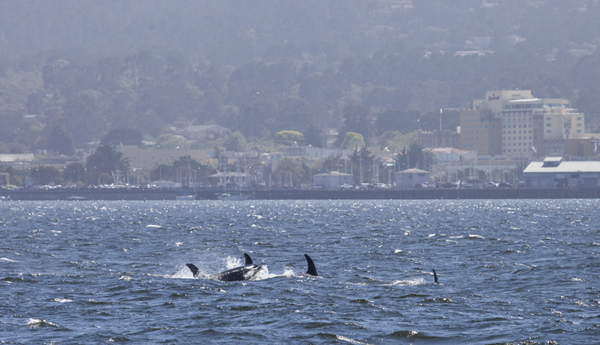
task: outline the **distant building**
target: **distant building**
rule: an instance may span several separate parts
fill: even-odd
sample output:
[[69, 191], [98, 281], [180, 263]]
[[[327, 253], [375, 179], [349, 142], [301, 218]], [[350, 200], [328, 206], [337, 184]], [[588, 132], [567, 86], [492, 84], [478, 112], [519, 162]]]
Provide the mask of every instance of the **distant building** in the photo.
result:
[[25, 162], [32, 162], [34, 159], [34, 154], [0, 154], [0, 163], [11, 164], [19, 164]]
[[469, 151], [474, 151], [482, 155], [497, 155], [502, 153], [502, 124], [500, 120], [493, 117], [491, 109], [476, 109], [474, 110], [462, 110], [460, 113], [460, 123], [461, 129], [460, 142], [461, 140], [460, 148]]
[[207, 164], [206, 150], [184, 150], [168, 149], [162, 150], [141, 148], [135, 145], [122, 145], [117, 147], [117, 151], [123, 153], [123, 157], [129, 160], [134, 168], [151, 168], [161, 164], [171, 165], [175, 161], [187, 155], [189, 155], [191, 159], [195, 160], [202, 164]]
[[598, 183], [600, 180], [600, 161], [563, 161], [563, 157], [548, 157], [542, 161], [536, 161], [532, 162], [524, 169], [523, 174], [524, 187], [529, 188], [562, 188], [569, 187], [592, 188], [598, 188]]
[[152, 182], [148, 184], [148, 188], [181, 188], [182, 184], [178, 182], [162, 180], [158, 180]]
[[332, 171], [332, 172], [317, 174], [313, 176], [313, 186], [318, 187], [329, 189], [334, 189], [339, 187], [345, 184], [349, 185], [353, 185], [354, 183], [353, 175], [339, 172], [337, 171]]
[[430, 172], [428, 171], [417, 169], [408, 169], [395, 173], [396, 187], [401, 189], [414, 188], [418, 184], [430, 183], [431, 181]]
[[434, 161], [439, 164], [446, 165], [452, 165], [461, 162], [465, 162], [472, 161], [477, 159], [477, 155], [475, 152], [471, 151], [462, 150], [454, 148], [435, 148], [433, 149], [427, 149], [427, 151], [434, 155]]
[[[473, 109], [461, 111], [461, 144], [463, 149], [476, 150], [479, 154], [494, 155], [500, 154], [521, 158], [565, 153], [565, 149], [573, 150], [574, 145], [591, 145], [586, 148], [579, 147], [575, 150], [583, 153], [590, 152], [593, 141], [580, 141], [576, 144], [565, 144], [566, 140], [587, 138], [593, 136], [585, 133], [585, 115], [572, 108], [569, 100], [550, 98], [536, 98], [532, 96], [530, 90], [502, 90], [498, 91], [486, 91], [486, 99], [473, 101]], [[501, 133], [496, 132], [500, 120]]]
[[290, 146], [283, 149], [283, 155], [286, 157], [299, 157], [303, 156], [312, 159], [317, 159], [333, 157], [348, 158], [353, 152], [349, 150], [337, 149], [320, 148], [309, 146], [299, 146], [295, 143]]
[[219, 137], [223, 137], [230, 134], [230, 130], [224, 127], [217, 125], [199, 125], [187, 127], [176, 132], [176, 133], [185, 137], [191, 140], [195, 140], [214, 139]]
[[451, 130], [435, 130], [431, 132], [421, 131], [418, 132], [418, 145], [424, 148], [433, 148], [450, 147], [460, 149], [461, 147], [461, 138], [460, 133], [449, 131]]

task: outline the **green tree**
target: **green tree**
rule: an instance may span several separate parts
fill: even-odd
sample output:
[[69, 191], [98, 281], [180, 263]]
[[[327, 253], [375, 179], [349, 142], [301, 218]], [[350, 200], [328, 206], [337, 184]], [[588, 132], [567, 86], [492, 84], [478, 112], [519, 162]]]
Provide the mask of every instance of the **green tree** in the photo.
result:
[[416, 143], [412, 143], [409, 147], [401, 150], [394, 158], [396, 169], [398, 171], [414, 168], [418, 168], [422, 170], [427, 170], [431, 164], [433, 158], [430, 152], [423, 151], [422, 147]]
[[305, 128], [314, 121], [314, 115], [312, 112], [310, 105], [306, 100], [299, 98], [293, 98], [291, 97], [286, 99], [279, 104], [279, 123], [278, 127], [282, 130], [294, 130], [299, 131]]
[[100, 139], [105, 132], [107, 126], [107, 122], [104, 116], [103, 105], [103, 96], [98, 92], [89, 90], [81, 92], [67, 101], [63, 108], [67, 129], [72, 135], [76, 146], [80, 147], [89, 142]]
[[238, 152], [244, 152], [248, 150], [248, 144], [245, 137], [242, 133], [238, 131], [234, 131], [225, 139], [224, 146], [227, 151]]
[[411, 132], [420, 128], [419, 119], [420, 113], [416, 111], [388, 110], [378, 113], [375, 122], [376, 127], [380, 134], [389, 131], [399, 131], [403, 133]]
[[54, 167], [50, 166], [42, 166], [38, 167], [31, 168], [31, 176], [33, 180], [34, 185], [48, 185], [52, 183], [57, 183], [59, 178], [60, 174], [59, 170]]
[[179, 135], [167, 134], [163, 134], [158, 137], [156, 143], [157, 148], [164, 149], [182, 149], [190, 146], [190, 141], [184, 137]]
[[86, 164], [86, 168], [90, 174], [91, 182], [95, 182], [101, 174], [108, 174], [109, 176], [113, 173], [119, 171], [120, 173], [124, 173], [129, 170], [130, 164], [129, 160], [125, 158], [122, 158], [123, 154], [116, 151], [115, 147], [111, 146], [99, 146], [93, 154], [87, 158]]
[[344, 137], [344, 141], [342, 142], [341, 147], [343, 149], [350, 149], [358, 147], [365, 147], [365, 142], [363, 137], [361, 134], [353, 132], [347, 132]]
[[275, 134], [275, 142], [280, 145], [290, 146], [295, 143], [299, 145], [303, 145], [305, 141], [304, 135], [300, 132], [288, 130], [283, 130], [285, 131], [280, 131]]
[[323, 135], [322, 130], [318, 125], [312, 122], [303, 131], [306, 142], [307, 145], [311, 145], [314, 147], [325, 147], [325, 140]]
[[272, 178], [273, 184], [281, 186], [299, 186], [304, 183], [309, 182], [310, 174], [310, 169], [305, 159], [294, 159], [285, 157], [280, 163], [277, 170], [273, 173]]
[[274, 128], [276, 128], [277, 116], [278, 112], [277, 105], [274, 98], [269, 95], [259, 93], [254, 95], [245, 101], [240, 111], [238, 124], [239, 128], [245, 135], [248, 138], [270, 137]]
[[53, 121], [52, 127], [48, 136], [46, 146], [48, 150], [57, 152], [60, 154], [69, 155], [73, 155], [75, 152], [75, 148], [73, 139], [71, 135], [67, 129], [65, 124], [65, 120], [62, 116]]
[[107, 146], [126, 145], [134, 145], [141, 146], [142, 144], [143, 134], [139, 130], [127, 128], [123, 128], [119, 129], [114, 129], [110, 131], [103, 137], [101, 141], [101, 145]]
[[83, 183], [85, 180], [85, 175], [86, 171], [84, 165], [80, 163], [72, 163], [67, 165], [63, 171], [63, 179], [69, 182], [74, 183]]
[[[371, 153], [370, 148], [366, 146], [356, 147], [353, 152], [350, 158], [353, 165], [353, 172], [355, 184], [363, 183], [370, 180], [372, 175], [372, 167], [375, 156]], [[360, 180], [362, 175], [362, 181]]]

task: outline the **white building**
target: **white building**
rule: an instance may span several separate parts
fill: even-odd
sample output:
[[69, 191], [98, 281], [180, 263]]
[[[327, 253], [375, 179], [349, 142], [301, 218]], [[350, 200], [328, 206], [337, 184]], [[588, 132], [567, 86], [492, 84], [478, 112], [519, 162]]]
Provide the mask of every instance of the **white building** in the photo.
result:
[[523, 172], [524, 187], [529, 188], [544, 188], [567, 187], [598, 188], [598, 183], [600, 180], [600, 161], [563, 161], [562, 157], [548, 157], [542, 161], [537, 161], [531, 162]]
[[418, 184], [431, 183], [430, 172], [428, 171], [417, 169], [408, 169], [406, 170], [395, 173], [396, 183], [396, 187], [401, 189], [414, 188]]
[[326, 189], [334, 189], [339, 187], [345, 184], [350, 185], [354, 185], [353, 175], [339, 172], [337, 171], [332, 171], [332, 172], [317, 174], [313, 176], [313, 186], [316, 187], [320, 186]]
[[552, 153], [550, 147], [546, 148], [547, 143], [569, 139], [583, 138], [585, 134], [585, 115], [572, 108], [569, 101], [562, 99], [546, 99], [531, 98], [507, 101], [500, 115], [502, 123], [502, 154], [513, 155], [532, 155], [539, 150], [543, 150], [543, 154], [556, 153], [563, 153], [564, 148]]

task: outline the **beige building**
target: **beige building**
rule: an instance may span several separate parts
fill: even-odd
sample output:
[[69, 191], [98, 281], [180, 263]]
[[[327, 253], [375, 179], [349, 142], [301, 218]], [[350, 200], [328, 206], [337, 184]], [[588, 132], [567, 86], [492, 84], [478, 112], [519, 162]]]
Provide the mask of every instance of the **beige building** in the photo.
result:
[[539, 153], [543, 155], [554, 153], [564, 153], [564, 139], [585, 138], [585, 118], [583, 114], [572, 108], [569, 101], [562, 99], [546, 99], [530, 98], [532, 99], [511, 100], [506, 102], [504, 109], [501, 113], [502, 129], [502, 154], [514, 156], [519, 155], [531, 156]]
[[205, 150], [187, 150], [167, 149], [161, 150], [142, 148], [135, 145], [123, 145], [116, 148], [118, 151], [123, 153], [123, 158], [127, 158], [131, 163], [133, 167], [140, 168], [151, 168], [161, 164], [171, 165], [175, 161], [187, 155], [189, 155], [191, 159], [195, 160], [202, 164], [207, 164], [207, 156]]
[[431, 132], [419, 131], [418, 134], [418, 144], [423, 148], [431, 148], [450, 147], [457, 148], [457, 149], [461, 147], [461, 138], [460, 133], [449, 131], [451, 130], [435, 130]]
[[493, 117], [491, 109], [476, 109], [472, 110], [462, 110], [460, 113], [461, 139], [461, 149], [469, 151], [474, 151], [481, 155], [497, 155], [502, 153], [501, 141], [502, 133], [502, 125], [500, 120]]
[[[585, 115], [572, 108], [569, 100], [550, 98], [537, 98], [533, 97], [530, 90], [501, 90], [497, 91], [486, 91], [485, 100], [473, 100], [473, 109], [461, 111], [461, 149], [477, 151], [480, 155], [506, 155], [517, 158], [523, 159], [551, 154], [565, 154], [565, 140], [586, 138], [585, 129]], [[576, 152], [590, 152], [591, 148], [585, 148], [577, 147]], [[498, 128], [498, 120], [501, 127], [501, 133], [494, 127], [495, 123]], [[589, 142], [579, 140], [577, 146]], [[570, 149], [574, 145], [567, 145]]]

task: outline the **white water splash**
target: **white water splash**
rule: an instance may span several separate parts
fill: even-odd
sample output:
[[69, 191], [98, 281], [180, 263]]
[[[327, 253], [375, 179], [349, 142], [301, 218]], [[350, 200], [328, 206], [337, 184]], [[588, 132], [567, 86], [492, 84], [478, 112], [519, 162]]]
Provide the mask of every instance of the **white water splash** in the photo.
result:
[[427, 284], [427, 281], [423, 278], [414, 278], [416, 279], [403, 280], [399, 280], [392, 283], [392, 285], [407, 286], [411, 286], [422, 285]]
[[52, 323], [42, 319], [38, 319], [30, 318], [27, 322], [27, 326], [34, 327], [42, 327], [47, 326], [58, 327], [58, 325]]
[[72, 301], [71, 299], [63, 299], [59, 298], [55, 298], [51, 300], [54, 302], [63, 303], [73, 302]]

